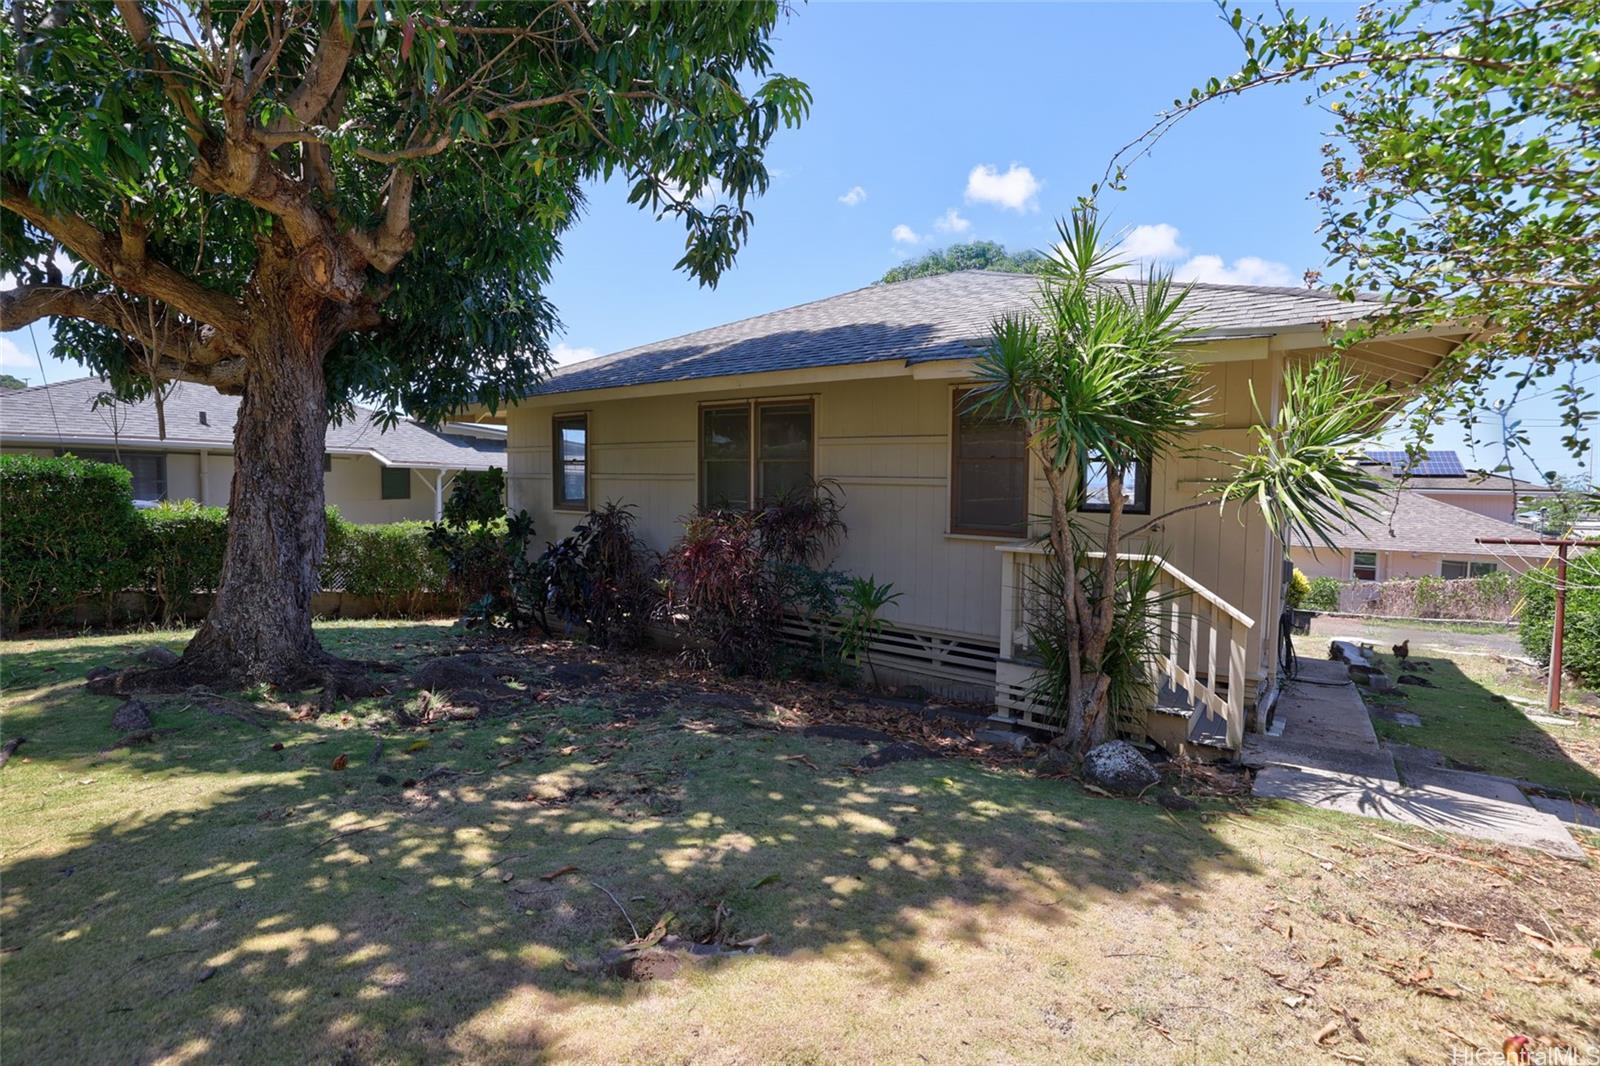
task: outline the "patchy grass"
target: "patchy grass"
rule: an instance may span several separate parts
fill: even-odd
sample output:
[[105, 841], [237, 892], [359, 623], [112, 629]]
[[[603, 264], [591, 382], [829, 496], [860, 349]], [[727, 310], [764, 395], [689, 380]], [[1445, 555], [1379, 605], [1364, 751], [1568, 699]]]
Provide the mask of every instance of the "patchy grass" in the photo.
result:
[[[1374, 726], [1381, 739], [1439, 750], [1458, 766], [1521, 779], [1569, 792], [1593, 802], [1600, 801], [1600, 716], [1589, 707], [1560, 716], [1561, 724], [1531, 719], [1529, 713], [1547, 717], [1543, 704], [1543, 689], [1531, 673], [1494, 656], [1463, 652], [1451, 655], [1411, 655], [1403, 667], [1386, 654], [1376, 656], [1390, 676], [1408, 674], [1426, 680], [1431, 685], [1400, 685], [1394, 694], [1363, 694], [1374, 711]], [[1400, 725], [1392, 715], [1404, 711], [1421, 718], [1421, 726]]]
[[[401, 730], [381, 699], [311, 722], [246, 723], [196, 696], [155, 702], [156, 743], [111, 751], [113, 699], [85, 694], [78, 678], [151, 642], [151, 634], [8, 644], [0, 729], [29, 741], [0, 773], [0, 872], [3, 876], [0, 1039], [15, 1062], [993, 1062], [1239, 1062], [1270, 1053], [1287, 1061], [1437, 1062], [1525, 1031], [1542, 1047], [1600, 1047], [1600, 878], [1592, 868], [1303, 809], [1208, 800], [1189, 812], [1090, 796], [1068, 781], [1036, 779], [1019, 763], [957, 756], [855, 771], [863, 746], [773, 727], [827, 696], [788, 685], [745, 707], [662, 658], [629, 659], [598, 683], [561, 687], [546, 667], [589, 657], [563, 644], [489, 649], [522, 669], [515, 694], [478, 719]], [[640, 985], [592, 975], [588, 962], [670, 913], [672, 931], [691, 939], [770, 937], [754, 954], [688, 966], [678, 980]], [[443, 625], [344, 623], [318, 627], [345, 654], [400, 659], [459, 647], [463, 638]]]

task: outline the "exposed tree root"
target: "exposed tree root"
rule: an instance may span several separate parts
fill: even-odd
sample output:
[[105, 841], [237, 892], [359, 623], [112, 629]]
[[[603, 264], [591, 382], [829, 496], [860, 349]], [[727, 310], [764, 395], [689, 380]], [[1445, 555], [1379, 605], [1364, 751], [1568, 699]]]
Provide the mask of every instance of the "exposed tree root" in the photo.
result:
[[329, 713], [339, 700], [385, 694], [390, 689], [380, 675], [396, 673], [400, 668], [386, 663], [340, 659], [319, 650], [315, 656], [288, 669], [265, 673], [240, 666], [213, 662], [214, 656], [201, 654], [198, 661], [191, 661], [188, 653], [174, 664], [152, 667], [136, 666], [92, 678], [85, 683], [86, 690], [100, 695], [127, 695], [135, 693], [182, 693], [198, 687], [211, 692], [242, 689], [263, 682], [285, 690], [321, 689], [319, 704], [321, 713]]

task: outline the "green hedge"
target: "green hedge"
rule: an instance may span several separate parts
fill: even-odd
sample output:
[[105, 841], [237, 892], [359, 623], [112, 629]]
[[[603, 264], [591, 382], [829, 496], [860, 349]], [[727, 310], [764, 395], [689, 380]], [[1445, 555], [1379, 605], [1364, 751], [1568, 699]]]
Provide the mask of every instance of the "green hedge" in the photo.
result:
[[[170, 624], [190, 612], [198, 595], [216, 590], [227, 540], [227, 510], [187, 501], [166, 503], [143, 511], [132, 506], [130, 473], [121, 466], [64, 457], [0, 456], [0, 595], [6, 632], [49, 626], [65, 620], [85, 597], [100, 597], [110, 619], [113, 596], [128, 589], [148, 593], [148, 619]], [[329, 507], [322, 588], [372, 599], [381, 613], [414, 614], [446, 597], [452, 609], [460, 607], [443, 556], [428, 545], [429, 523], [414, 521], [371, 526], [349, 523]]]
[[132, 504], [130, 472], [120, 465], [89, 462], [73, 457], [53, 458], [6, 454], [0, 457], [0, 593], [7, 631], [26, 625], [50, 625], [86, 596], [110, 597], [139, 580], [145, 528]]
[[[1566, 598], [1563, 655], [1563, 669], [1590, 687], [1600, 685], [1600, 552], [1590, 552], [1573, 558], [1568, 567], [1568, 590]], [[1520, 617], [1519, 636], [1525, 655], [1548, 667], [1554, 626], [1555, 572], [1552, 568], [1526, 571], [1518, 580], [1523, 602]]]

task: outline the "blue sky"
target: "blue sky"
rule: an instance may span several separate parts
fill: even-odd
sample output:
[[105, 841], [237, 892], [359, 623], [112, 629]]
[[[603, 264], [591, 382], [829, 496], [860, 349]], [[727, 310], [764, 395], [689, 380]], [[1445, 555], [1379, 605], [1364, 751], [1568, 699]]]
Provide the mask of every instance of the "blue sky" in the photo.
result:
[[[752, 241], [715, 291], [701, 288], [671, 268], [682, 252], [682, 228], [629, 207], [621, 183], [592, 188], [585, 217], [568, 233], [551, 294], [566, 326], [557, 353], [567, 359], [616, 350], [866, 285], [901, 260], [956, 241], [983, 238], [1018, 249], [1050, 243], [1056, 218], [1102, 174], [1108, 157], [1188, 88], [1237, 64], [1237, 41], [1209, 4], [812, 4], [797, 9], [776, 34], [778, 69], [808, 81], [816, 97], [812, 119], [800, 129], [779, 134], [768, 156], [775, 177], [769, 195], [756, 202]], [[1137, 248], [1198, 279], [1293, 285], [1323, 260], [1314, 205], [1306, 198], [1317, 182], [1325, 117], [1290, 87], [1213, 105], [1180, 124], [1132, 174], [1129, 190], [1102, 201]], [[37, 383], [34, 338], [45, 354], [47, 380], [80, 375], [77, 366], [50, 361], [48, 331], [0, 334], [0, 369]], [[1542, 468], [1578, 469], [1562, 450], [1548, 396], [1516, 408], [1534, 438], [1533, 458]], [[1462, 430], [1446, 425], [1435, 446], [1464, 447]], [[1522, 457], [1518, 472], [1531, 475], [1534, 464]]]

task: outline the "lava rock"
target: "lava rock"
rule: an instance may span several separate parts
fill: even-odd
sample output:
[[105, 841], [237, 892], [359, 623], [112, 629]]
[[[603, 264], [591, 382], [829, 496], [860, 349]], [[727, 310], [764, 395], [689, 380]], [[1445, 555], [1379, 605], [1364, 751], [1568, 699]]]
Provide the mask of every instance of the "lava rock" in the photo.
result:
[[1045, 777], [1060, 777], [1070, 775], [1075, 768], [1076, 762], [1071, 752], [1066, 747], [1048, 746], [1035, 765], [1035, 773]]
[[153, 729], [153, 723], [148, 706], [138, 699], [129, 699], [120, 704], [114, 713], [111, 722], [112, 728], [120, 734], [129, 734]]
[[1434, 683], [1428, 678], [1415, 674], [1408, 673], [1400, 675], [1397, 679], [1398, 684], [1431, 688], [1436, 687]]
[[181, 656], [167, 647], [155, 645], [142, 650], [137, 657], [142, 662], [150, 666], [159, 667], [171, 666], [179, 662]]
[[863, 757], [857, 764], [862, 769], [873, 769], [899, 762], [934, 758], [938, 757], [936, 752], [921, 744], [908, 742], [897, 742], [885, 746]]
[[1126, 741], [1112, 740], [1092, 749], [1083, 757], [1082, 772], [1085, 780], [1107, 791], [1120, 794], [1137, 794], [1159, 781], [1159, 774], [1143, 754]]
[[570, 687], [575, 687], [591, 684], [608, 676], [610, 672], [608, 668], [596, 664], [578, 663], [562, 663], [550, 669], [548, 677], [551, 682]]

